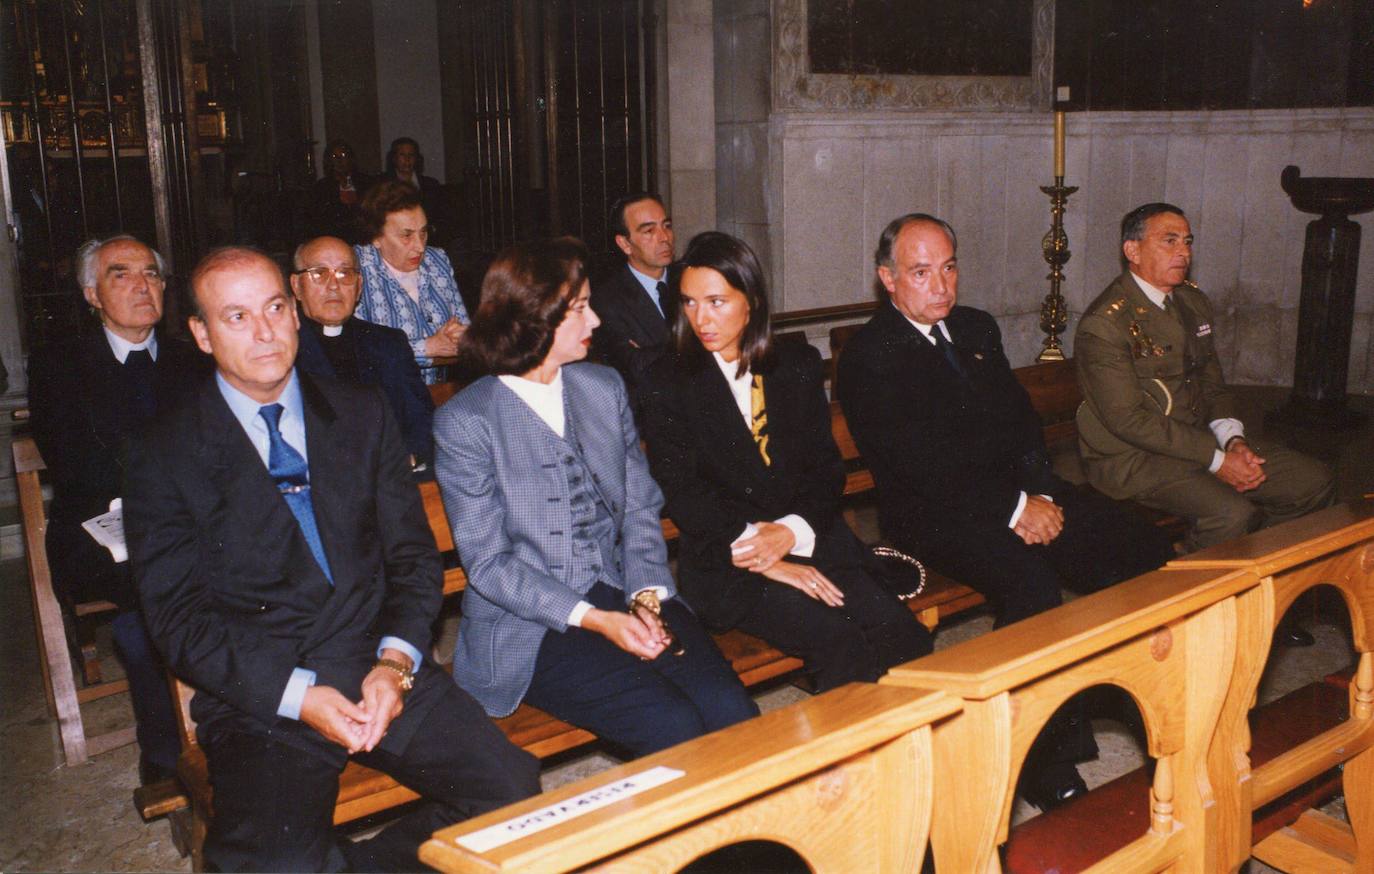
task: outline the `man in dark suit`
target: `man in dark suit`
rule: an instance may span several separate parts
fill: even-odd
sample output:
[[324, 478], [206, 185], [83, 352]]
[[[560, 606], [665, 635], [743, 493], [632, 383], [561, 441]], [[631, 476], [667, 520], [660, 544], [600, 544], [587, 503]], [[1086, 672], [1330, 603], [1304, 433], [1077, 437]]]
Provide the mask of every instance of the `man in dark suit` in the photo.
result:
[[[941, 572], [977, 588], [995, 609], [997, 625], [1009, 624], [1060, 604], [1062, 586], [1090, 592], [1161, 566], [1173, 553], [1164, 538], [1150, 526], [1127, 516], [1108, 500], [1078, 491], [1051, 472], [1038, 417], [1005, 358], [996, 321], [984, 311], [957, 306], [958, 270], [955, 233], [947, 223], [922, 213], [896, 218], [883, 232], [876, 253], [877, 276], [891, 298], [846, 346], [838, 362], [837, 394], [859, 449], [873, 473], [878, 491], [880, 524], [885, 536]], [[1076, 777], [1031, 794], [1035, 803], [1063, 801], [1058, 796]]]
[[433, 458], [432, 422], [434, 405], [404, 331], [360, 320], [353, 315], [361, 288], [361, 277], [353, 248], [336, 237], [319, 237], [300, 245], [295, 252], [290, 283], [302, 313], [297, 366], [304, 372], [337, 378], [347, 382], [379, 386], [385, 394], [392, 411], [400, 424], [403, 440], [417, 470], [427, 469]]
[[173, 775], [181, 744], [162, 662], [147, 637], [127, 562], [118, 562], [82, 528], [82, 522], [105, 513], [122, 493], [124, 441], [154, 417], [173, 407], [206, 370], [205, 359], [187, 344], [161, 335], [155, 328], [161, 318], [165, 282], [160, 255], [133, 237], [124, 235], [89, 241], [76, 252], [77, 272], [86, 300], [99, 317], [102, 328], [33, 353], [29, 366], [29, 397], [33, 434], [49, 470], [54, 492], [46, 538], [57, 593], [67, 607], [86, 601], [110, 600], [119, 608], [112, 625], [114, 649], [127, 674], [141, 752], [140, 777], [145, 784]]
[[670, 330], [677, 311], [677, 291], [670, 280], [669, 269], [674, 259], [674, 234], [671, 220], [658, 196], [649, 192], [622, 197], [611, 207], [610, 220], [615, 242], [626, 258], [624, 266], [593, 280], [591, 305], [602, 321], [593, 338], [595, 357], [619, 371], [624, 378], [636, 413], [643, 372], [661, 355], [669, 340]]
[[[211, 253], [193, 271], [194, 313], [188, 321], [198, 346], [215, 358], [216, 372], [176, 414], [165, 418], [130, 453], [126, 493], [126, 529], [148, 627], [174, 671], [198, 690], [191, 704], [216, 795], [204, 852], [208, 865], [220, 870], [412, 870], [418, 865], [416, 849], [437, 827], [539, 792], [536, 760], [511, 745], [472, 700], [427, 657], [431, 625], [442, 600], [442, 569], [395, 423], [378, 391], [301, 373], [295, 367], [298, 319], [280, 272], [268, 258], [252, 250], [232, 248]], [[340, 772], [350, 756], [393, 776], [422, 795], [427, 802], [367, 842], [336, 842], [331, 822]]]

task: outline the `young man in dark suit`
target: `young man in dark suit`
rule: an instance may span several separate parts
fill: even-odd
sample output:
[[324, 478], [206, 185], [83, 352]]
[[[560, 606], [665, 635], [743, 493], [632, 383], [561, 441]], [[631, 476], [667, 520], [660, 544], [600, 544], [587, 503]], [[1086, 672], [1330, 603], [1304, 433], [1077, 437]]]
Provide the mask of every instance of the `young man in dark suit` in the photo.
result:
[[434, 405], [404, 331], [355, 318], [354, 312], [362, 285], [354, 249], [336, 237], [318, 237], [303, 244], [295, 251], [290, 285], [300, 306], [301, 324], [297, 365], [303, 372], [327, 376], [358, 384], [377, 385], [382, 389], [401, 428], [403, 440], [416, 468], [424, 469], [433, 461], [432, 421]]
[[[191, 707], [208, 760], [215, 812], [205, 842], [205, 862], [219, 870], [414, 870], [418, 845], [442, 825], [539, 792], [537, 761], [509, 743], [476, 703], [427, 657], [431, 626], [442, 599], [442, 568], [394, 421], [378, 391], [300, 373], [296, 366], [298, 317], [278, 268], [260, 252], [234, 247], [209, 254], [191, 275], [196, 309], [188, 322], [199, 347], [215, 358], [216, 372], [176, 414], [165, 418], [130, 452], [125, 525], [149, 630], [175, 672], [198, 690]], [[419, 792], [426, 802], [367, 842], [336, 842], [331, 820], [341, 771], [351, 756]]]
[[658, 196], [649, 192], [622, 197], [611, 207], [610, 220], [616, 245], [626, 257], [626, 263], [608, 274], [593, 279], [591, 305], [602, 321], [594, 336], [593, 356], [618, 370], [625, 381], [635, 408], [644, 371], [660, 356], [668, 343], [670, 330], [677, 313], [677, 291], [670, 277], [670, 266], [674, 259], [674, 234], [671, 220]]
[[[1173, 554], [1168, 542], [1150, 526], [1126, 516], [1106, 499], [1078, 491], [1051, 471], [1038, 417], [1005, 358], [996, 321], [984, 311], [957, 305], [958, 269], [955, 232], [947, 223], [922, 213], [894, 219], [883, 232], [875, 256], [878, 277], [890, 299], [845, 347], [838, 363], [837, 394], [856, 442], [873, 473], [878, 491], [880, 525], [884, 535], [940, 572], [968, 583], [989, 599], [1000, 627], [1059, 605], [1063, 586], [1090, 592], [1161, 566]], [[1062, 768], [1041, 770], [1045, 778], [1027, 793], [1040, 807], [1051, 806], [1083, 790], [1081, 781]]]
[[122, 495], [123, 443], [156, 416], [174, 407], [207, 370], [207, 360], [186, 343], [163, 336], [156, 328], [162, 317], [165, 280], [160, 255], [133, 237], [122, 235], [89, 241], [76, 252], [77, 271], [85, 299], [100, 319], [101, 328], [82, 336], [72, 337], [33, 354], [29, 364], [29, 398], [33, 433], [51, 476], [54, 492], [47, 533], [47, 550], [58, 594], [68, 607], [81, 602], [109, 599], [119, 607], [112, 626], [114, 648], [129, 681], [140, 750], [140, 780], [147, 784], [174, 774], [181, 743], [163, 665], [146, 634], [127, 561], [119, 563], [82, 528], [83, 521], [107, 512], [112, 500]]

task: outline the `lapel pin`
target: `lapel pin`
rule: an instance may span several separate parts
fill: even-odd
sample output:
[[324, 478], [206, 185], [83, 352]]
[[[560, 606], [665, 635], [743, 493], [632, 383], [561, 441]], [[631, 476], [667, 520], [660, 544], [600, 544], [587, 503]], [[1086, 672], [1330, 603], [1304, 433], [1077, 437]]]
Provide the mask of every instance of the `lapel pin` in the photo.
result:
[[978, 352], [974, 352], [974, 358], [981, 361], [984, 357], [982, 353]]

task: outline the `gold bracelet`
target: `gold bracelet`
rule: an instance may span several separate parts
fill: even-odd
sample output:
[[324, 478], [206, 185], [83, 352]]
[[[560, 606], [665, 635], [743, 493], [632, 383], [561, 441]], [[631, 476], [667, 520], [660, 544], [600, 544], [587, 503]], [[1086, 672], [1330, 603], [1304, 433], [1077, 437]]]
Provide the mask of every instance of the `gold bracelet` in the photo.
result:
[[381, 658], [375, 663], [374, 668], [382, 668], [396, 673], [400, 679], [400, 688], [403, 696], [413, 688], [414, 682], [414, 672], [407, 669], [405, 665], [398, 661], [391, 659]]
[[649, 610], [656, 615], [661, 615], [661, 606], [659, 597], [656, 591], [652, 589], [644, 589], [633, 595], [633, 602], [640, 605]]

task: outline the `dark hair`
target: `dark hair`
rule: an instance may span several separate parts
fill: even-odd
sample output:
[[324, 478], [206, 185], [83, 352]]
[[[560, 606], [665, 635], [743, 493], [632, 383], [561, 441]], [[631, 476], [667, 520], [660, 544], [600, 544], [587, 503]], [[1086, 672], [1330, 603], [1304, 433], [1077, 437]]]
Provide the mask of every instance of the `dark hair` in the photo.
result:
[[385, 167], [386, 175], [393, 175], [395, 171], [395, 153], [400, 145], [411, 145], [416, 151], [415, 175], [419, 176], [423, 170], [423, 159], [418, 142], [410, 137], [398, 137], [391, 143], [386, 156]]
[[1173, 213], [1186, 219], [1186, 215], [1180, 208], [1165, 202], [1152, 202], [1137, 207], [1126, 214], [1123, 218], [1121, 224], [1121, 244], [1130, 241], [1141, 241], [1144, 237], [1146, 224], [1151, 217], [1166, 213]]
[[886, 266], [890, 269], [894, 266], [893, 249], [896, 239], [905, 227], [916, 222], [928, 222], [937, 225], [945, 232], [953, 250], [957, 253], [957, 237], [951, 225], [943, 219], [924, 213], [917, 212], [904, 215], [889, 222], [881, 234], [874, 257], [876, 267]]
[[[765, 373], [772, 369], [774, 361], [774, 346], [771, 333], [770, 312], [765, 277], [756, 255], [746, 243], [726, 233], [708, 230], [692, 238], [682, 261], [683, 269], [705, 268], [717, 271], [730, 286], [743, 294], [749, 307], [749, 317], [740, 340], [737, 376], [747, 371]], [[704, 350], [691, 327], [683, 307], [679, 306], [673, 329], [674, 342], [679, 352], [690, 354]]]
[[572, 236], [515, 244], [498, 254], [483, 279], [479, 306], [466, 333], [462, 349], [466, 365], [477, 373], [522, 375], [537, 367], [549, 353], [556, 332], [587, 276], [588, 250], [581, 241]]
[[615, 244], [615, 236], [622, 236], [629, 237], [629, 229], [625, 219], [625, 212], [629, 205], [646, 200], [652, 200], [666, 211], [666, 207], [658, 194], [650, 192], [639, 192], [622, 196], [613, 203], [610, 210], [608, 226], [612, 237], [611, 241], [613, 248], [619, 249]]
[[287, 285], [279, 264], [263, 251], [252, 246], [240, 245], [231, 245], [216, 248], [207, 253], [194, 267], [189, 278], [189, 300], [192, 316], [200, 321], [205, 322], [205, 313], [198, 296], [198, 289], [208, 274], [231, 267], [254, 262], [264, 262], [274, 269], [283, 291], [287, 291]]
[[371, 241], [380, 236], [388, 216], [393, 213], [422, 206], [421, 194], [413, 185], [393, 179], [385, 179], [378, 182], [368, 189], [360, 204], [360, 219], [364, 240]]

